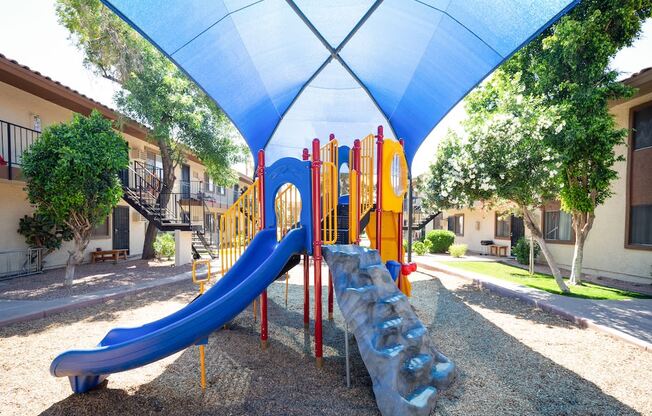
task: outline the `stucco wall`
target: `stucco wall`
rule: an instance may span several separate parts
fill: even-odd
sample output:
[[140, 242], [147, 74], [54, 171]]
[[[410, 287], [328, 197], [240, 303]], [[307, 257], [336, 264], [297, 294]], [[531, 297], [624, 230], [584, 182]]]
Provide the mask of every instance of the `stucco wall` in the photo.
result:
[[[33, 115], [38, 115], [41, 120], [41, 127], [44, 128], [51, 124], [64, 121], [68, 121], [72, 118], [73, 112], [65, 108], [4, 83], [0, 82], [0, 119], [18, 125], [29, 128], [33, 128]], [[31, 214], [33, 210], [26, 198], [26, 194], [23, 189], [26, 183], [15, 180], [11, 181], [0, 179], [0, 251], [27, 249], [23, 236], [17, 233], [19, 219], [27, 214]], [[130, 227], [129, 232], [130, 256], [137, 257], [141, 255], [147, 222], [130, 206]], [[58, 267], [64, 265], [68, 256], [68, 249], [72, 247], [72, 243], [64, 243], [61, 249], [45, 258], [47, 268]], [[93, 238], [89, 244], [86, 251], [85, 262], [90, 260], [89, 252], [98, 248], [111, 250], [113, 227], [111, 223], [109, 227], [110, 232], [108, 238]], [[146, 146], [157, 152], [156, 146], [137, 138], [123, 134], [131, 149], [144, 150]], [[198, 178], [203, 181], [204, 167], [196, 162], [189, 161], [191, 172], [191, 180]], [[177, 179], [181, 178], [180, 166], [177, 170]], [[0, 275], [6, 267], [0, 264]], [[128, 206], [125, 201], [120, 201], [119, 205]], [[0, 254], [0, 263], [4, 260]], [[134, 152], [129, 154], [133, 158]], [[113, 221], [110, 215], [109, 221]]]
[[[637, 282], [652, 282], [652, 251], [625, 248], [626, 230], [626, 211], [627, 161], [616, 162], [614, 168], [618, 174], [618, 178], [612, 182], [612, 196], [596, 209], [596, 218], [585, 245], [584, 258], [584, 272], [591, 274]], [[494, 213], [468, 209], [461, 211], [446, 211], [446, 217], [462, 211], [465, 215], [465, 237], [456, 237], [456, 242], [466, 243], [472, 251], [480, 251], [480, 239], [494, 239]], [[632, 107], [652, 100], [652, 92], [611, 108], [612, 113], [619, 126], [629, 129], [629, 114]], [[549, 244], [550, 250], [561, 267], [571, 268], [574, 246], [571, 244]], [[616, 148], [617, 154], [627, 157], [627, 146], [621, 145]], [[475, 230], [473, 221], [480, 221], [480, 230]]]
[[[455, 237], [455, 244], [467, 244], [469, 250], [474, 252], [483, 253], [483, 246], [479, 243], [483, 240], [493, 240], [495, 245], [503, 246], [507, 246], [507, 254], [511, 255], [510, 243], [510, 239], [497, 239], [495, 236], [495, 211], [487, 211], [480, 209], [465, 209], [463, 210], [451, 210], [445, 211], [445, 218], [458, 214], [464, 214], [464, 235]], [[448, 229], [444, 218], [444, 223], [441, 224], [443, 229]]]

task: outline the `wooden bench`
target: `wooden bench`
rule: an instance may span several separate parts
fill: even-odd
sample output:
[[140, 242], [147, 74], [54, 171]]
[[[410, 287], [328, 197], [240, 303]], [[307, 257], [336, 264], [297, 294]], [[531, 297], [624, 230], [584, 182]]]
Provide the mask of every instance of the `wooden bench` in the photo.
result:
[[92, 263], [96, 263], [98, 260], [103, 262], [107, 260], [111, 260], [115, 263], [121, 258], [127, 260], [127, 249], [115, 249], [111, 250], [97, 251], [91, 252], [92, 256]]
[[501, 257], [507, 257], [507, 246], [499, 245], [490, 245], [490, 254], [493, 255]]

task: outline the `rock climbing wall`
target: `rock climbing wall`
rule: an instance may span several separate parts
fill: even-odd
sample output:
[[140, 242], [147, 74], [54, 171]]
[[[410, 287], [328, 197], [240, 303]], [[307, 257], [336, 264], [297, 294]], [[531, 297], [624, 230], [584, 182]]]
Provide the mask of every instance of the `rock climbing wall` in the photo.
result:
[[337, 302], [351, 330], [355, 336], [360, 353], [372, 379], [374, 392], [378, 406], [383, 416], [406, 415], [428, 415], [435, 404], [438, 390], [445, 389], [453, 381], [455, 373], [454, 364], [433, 346], [426, 329], [414, 312], [407, 298], [397, 288], [376, 250], [367, 249], [356, 245], [338, 245], [323, 247], [324, 257], [332, 272]]

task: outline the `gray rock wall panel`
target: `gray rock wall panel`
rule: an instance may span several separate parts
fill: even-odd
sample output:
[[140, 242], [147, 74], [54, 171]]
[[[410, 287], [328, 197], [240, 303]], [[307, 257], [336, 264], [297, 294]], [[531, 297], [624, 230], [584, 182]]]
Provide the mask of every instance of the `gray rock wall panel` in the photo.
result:
[[355, 336], [360, 353], [372, 379], [374, 392], [379, 409], [383, 416], [408, 415], [428, 415], [434, 406], [438, 390], [445, 389], [453, 381], [455, 374], [455, 365], [433, 346], [426, 329], [416, 315], [406, 296], [398, 289], [376, 251], [354, 245], [339, 245], [323, 247], [324, 257], [332, 273], [337, 302], [350, 329]]

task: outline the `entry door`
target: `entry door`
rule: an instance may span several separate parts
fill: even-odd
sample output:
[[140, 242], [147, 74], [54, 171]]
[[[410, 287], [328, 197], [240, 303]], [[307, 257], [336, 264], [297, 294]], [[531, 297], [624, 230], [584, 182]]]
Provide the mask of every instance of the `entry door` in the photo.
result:
[[511, 218], [511, 247], [515, 246], [519, 239], [525, 235], [524, 231], [525, 231], [523, 219], [519, 217], [512, 215]]
[[113, 249], [125, 249], [129, 250], [129, 207], [119, 207], [113, 208], [113, 237], [112, 239]]
[[181, 180], [181, 187], [182, 197], [185, 199], [190, 198], [190, 166], [183, 164], [181, 170], [182, 175]]

